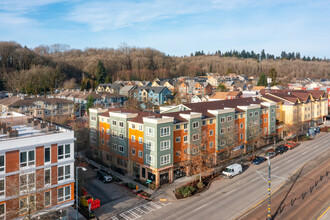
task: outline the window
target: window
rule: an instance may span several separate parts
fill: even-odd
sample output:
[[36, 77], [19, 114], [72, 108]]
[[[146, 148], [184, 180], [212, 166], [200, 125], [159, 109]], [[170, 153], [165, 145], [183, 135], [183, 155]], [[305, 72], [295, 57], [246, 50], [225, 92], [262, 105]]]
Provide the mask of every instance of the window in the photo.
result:
[[112, 121], [112, 125], [115, 126], [117, 125], [117, 121], [113, 120]]
[[35, 154], [34, 150], [30, 150], [32, 151], [28, 151], [20, 152], [20, 167], [22, 167], [31, 166], [35, 164]]
[[4, 155], [0, 155], [0, 172], [4, 172], [5, 170], [5, 159]]
[[241, 141], [243, 138], [243, 134], [241, 132], [240, 137]]
[[263, 122], [261, 118], [260, 119], [260, 124], [262, 124], [262, 122]]
[[254, 125], [258, 125], [259, 121], [258, 123], [258, 120], [254, 120]]
[[249, 123], [249, 127], [252, 127], [253, 123], [251, 120]]
[[117, 132], [113, 131], [112, 137], [113, 136], [115, 138], [117, 138], [118, 137]]
[[188, 142], [188, 136], [186, 134], [184, 137], [184, 141], [185, 143]]
[[106, 131], [109, 136], [110, 134], [110, 129], [107, 129]]
[[0, 197], [1, 197], [5, 195], [5, 179], [3, 178], [1, 179], [0, 180]]
[[170, 162], [170, 154], [166, 154], [168, 155], [161, 156], [160, 159], [160, 165], [163, 165], [171, 163]]
[[65, 165], [67, 166], [62, 166], [58, 167], [58, 181], [64, 181], [62, 180], [70, 179], [71, 175], [70, 174], [71, 170], [69, 169], [71, 168], [70, 165]]
[[267, 118], [264, 118], [264, 123], [267, 123]]
[[141, 158], [143, 158], [143, 152], [139, 150], [138, 152], [138, 156]]
[[46, 207], [51, 205], [51, 191], [46, 191], [44, 194], [44, 206]]
[[254, 113], [255, 116], [258, 116], [259, 114], [258, 110], [257, 112], [256, 110]]
[[161, 151], [164, 150], [170, 149], [170, 140], [165, 140], [167, 141], [161, 141], [160, 144], [160, 149]]
[[232, 121], [232, 116], [228, 116], [227, 119], [228, 122]]
[[94, 121], [96, 121], [96, 117], [95, 116], [91, 116], [91, 120]]
[[64, 146], [63, 145], [59, 145], [58, 148], [58, 160], [66, 158], [69, 158], [70, 156], [70, 144], [68, 144]]
[[160, 136], [162, 137], [171, 135], [170, 134], [170, 127], [164, 127], [160, 129]]
[[193, 121], [192, 126], [194, 129], [196, 128], [199, 128], [199, 122], [194, 122]]
[[121, 145], [120, 144], [118, 148], [119, 152], [124, 153], [124, 147]]
[[275, 113], [275, 108], [272, 108], [271, 111], [271, 113]]
[[220, 134], [224, 134], [225, 133], [225, 129], [223, 128], [220, 129]]
[[5, 219], [5, 214], [6, 216], [5, 209], [5, 203], [1, 203], [3, 204], [0, 204], [0, 219]]
[[139, 137], [139, 144], [142, 144], [143, 142], [143, 138], [141, 137]]
[[146, 143], [146, 149], [150, 150], [154, 150], [154, 142], [149, 140], [147, 140]]
[[133, 129], [135, 129], [135, 124], [133, 122], [131, 125], [132, 130]]
[[209, 148], [213, 148], [214, 145], [213, 142], [210, 142], [209, 144]]
[[104, 143], [104, 139], [101, 139], [101, 144], [104, 145], [105, 141]]
[[267, 128], [265, 127], [264, 129], [264, 133], [267, 133]]
[[271, 121], [272, 120], [273, 123], [275, 121], [275, 117], [272, 117]]
[[45, 169], [44, 172], [44, 185], [46, 186], [51, 184], [51, 169]]
[[243, 123], [240, 123], [240, 128], [243, 129]]
[[184, 124], [184, 129], [187, 129], [188, 125], [189, 124]]
[[253, 115], [253, 113], [251, 112], [249, 112], [249, 117], [252, 117]]
[[199, 140], [199, 134], [194, 134], [192, 137], [193, 141]]
[[142, 131], [143, 129], [143, 125], [139, 125], [139, 130]]
[[136, 153], [136, 151], [133, 147], [131, 150], [132, 155], [135, 155]]
[[153, 137], [154, 135], [154, 128], [148, 127], [146, 129], [146, 135], [149, 136]]
[[124, 137], [122, 133], [119, 133], [118, 137], [120, 138], [118, 139], [124, 140]]
[[181, 126], [180, 125], [176, 125], [176, 128], [177, 130], [181, 128]]
[[30, 189], [30, 190], [35, 189], [35, 173], [30, 173], [28, 174], [24, 174], [20, 175], [20, 191], [24, 191]]
[[214, 123], [214, 120], [212, 119], [211, 118], [209, 123], [212, 124]]
[[181, 152], [180, 151], [176, 151], [176, 156], [180, 156]]
[[210, 129], [209, 134], [211, 137], [214, 133], [214, 131], [212, 130], [211, 131]]
[[153, 165], [154, 163], [154, 157], [152, 155], [146, 154], [146, 163], [149, 164]]
[[220, 119], [220, 123], [224, 123], [225, 121], [225, 117], [221, 117]]
[[72, 199], [71, 198], [71, 186], [68, 186], [60, 188], [58, 190], [58, 203], [68, 200]]
[[124, 127], [124, 123], [123, 122], [119, 122], [119, 127], [123, 128]]
[[107, 146], [110, 146], [110, 141], [108, 139], [106, 142]]
[[231, 131], [231, 127], [229, 127], [231, 126], [227, 127], [227, 132], [230, 132]]
[[202, 123], [203, 126], [207, 125], [206, 124], [206, 120], [203, 120]]
[[176, 143], [181, 142], [181, 137], [176, 137], [175, 141], [176, 139]]
[[112, 147], [114, 150], [117, 150], [117, 144], [114, 144], [113, 142]]
[[26, 197], [20, 198], [19, 202], [20, 214], [23, 214], [27, 212], [28, 210], [28, 206], [30, 210], [32, 209], [33, 211], [36, 207], [36, 200], [35, 195], [30, 195], [32, 196], [28, 196]]
[[51, 156], [50, 153], [51, 155], [50, 147], [46, 147], [45, 149], [44, 147], [44, 161], [45, 163], [49, 163], [50, 161]]
[[220, 146], [224, 146], [225, 145], [225, 141], [224, 140], [220, 140]]
[[103, 134], [105, 130], [105, 129], [102, 127], [101, 130]]

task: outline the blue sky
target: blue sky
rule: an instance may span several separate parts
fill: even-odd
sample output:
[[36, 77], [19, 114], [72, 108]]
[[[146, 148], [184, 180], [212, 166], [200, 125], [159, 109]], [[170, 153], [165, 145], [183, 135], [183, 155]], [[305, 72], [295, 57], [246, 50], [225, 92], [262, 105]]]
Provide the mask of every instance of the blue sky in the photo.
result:
[[57, 43], [66, 44], [73, 48], [83, 49], [87, 47], [102, 47], [117, 48], [123, 43], [137, 47], [151, 47], [171, 55], [182, 56], [198, 50], [206, 52], [213, 52], [219, 49], [225, 51], [233, 49], [240, 50], [244, 49], [259, 52], [263, 49], [278, 56], [282, 50], [291, 51], [298, 51], [305, 55], [330, 58], [330, 0], [324, 0], [200, 0], [196, 1], [184, 0], [88, 0], [0, 0], [0, 41], [15, 41], [30, 48], [43, 44], [49, 45]]

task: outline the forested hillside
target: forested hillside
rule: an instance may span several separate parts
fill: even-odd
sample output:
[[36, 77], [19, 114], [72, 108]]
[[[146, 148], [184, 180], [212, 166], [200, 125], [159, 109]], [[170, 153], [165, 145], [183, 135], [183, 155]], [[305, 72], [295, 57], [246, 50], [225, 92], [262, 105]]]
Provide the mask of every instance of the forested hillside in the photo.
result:
[[[92, 86], [104, 81], [109, 82], [117, 80], [151, 80], [157, 77], [198, 76], [210, 72], [224, 74], [230, 72], [234, 72], [251, 76], [258, 76], [262, 73], [268, 73], [271, 68], [275, 68], [279, 78], [283, 83], [293, 78], [309, 77], [312, 78], [329, 78], [330, 74], [330, 62], [321, 60], [309, 61], [304, 61], [298, 57], [294, 56], [291, 60], [287, 60], [285, 55], [284, 59], [278, 58], [267, 59], [236, 57], [230, 57], [216, 53], [212, 55], [197, 54], [197, 56], [181, 57], [168, 56], [162, 52], [149, 48], [141, 48], [129, 47], [124, 45], [117, 49], [109, 48], [93, 49], [95, 48], [88, 48], [84, 50], [71, 49], [66, 45], [61, 45], [41, 46], [31, 49], [22, 46], [14, 42], [0, 42], [0, 65], [1, 89], [7, 89], [17, 92], [36, 93], [40, 93], [51, 90], [57, 87], [71, 87], [74, 82], [80, 86], [84, 77], [83, 84], [92, 84]], [[102, 72], [103, 76], [99, 76]]]

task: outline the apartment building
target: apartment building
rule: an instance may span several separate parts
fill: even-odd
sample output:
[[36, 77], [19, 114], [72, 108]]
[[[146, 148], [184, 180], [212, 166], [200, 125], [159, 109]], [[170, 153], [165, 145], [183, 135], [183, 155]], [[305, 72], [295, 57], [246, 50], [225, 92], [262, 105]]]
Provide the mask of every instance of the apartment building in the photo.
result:
[[30, 116], [41, 118], [60, 115], [70, 115], [75, 112], [74, 103], [73, 101], [56, 98], [34, 97], [17, 96], [13, 96], [0, 100], [0, 112], [7, 111], [13, 111], [24, 114]]
[[323, 118], [328, 114], [328, 105], [327, 100], [328, 96], [326, 91], [320, 90], [261, 90], [262, 100], [273, 103], [277, 103], [277, 110], [276, 117], [279, 122], [290, 126], [295, 124], [302, 123], [306, 125], [306, 127], [311, 127], [316, 126], [323, 122]]
[[214, 164], [230, 155], [237, 156], [241, 153], [241, 146], [244, 145], [243, 153], [249, 152], [258, 147], [260, 138], [267, 142], [276, 135], [276, 104], [264, 102], [257, 98], [246, 98], [199, 103], [182, 104], [163, 109], [161, 114], [122, 109], [90, 109], [91, 135], [91, 145], [94, 156], [117, 171], [142, 180], [151, 180], [158, 187], [162, 184], [171, 182], [185, 175], [187, 170], [182, 164], [184, 154], [198, 154], [198, 146], [204, 146], [212, 157]]
[[20, 218], [28, 215], [30, 218], [46, 214], [49, 218], [56, 219], [65, 214], [68, 207], [74, 204], [74, 132], [60, 127], [37, 120], [15, 112], [10, 112], [0, 117], [0, 219], [9, 219]]

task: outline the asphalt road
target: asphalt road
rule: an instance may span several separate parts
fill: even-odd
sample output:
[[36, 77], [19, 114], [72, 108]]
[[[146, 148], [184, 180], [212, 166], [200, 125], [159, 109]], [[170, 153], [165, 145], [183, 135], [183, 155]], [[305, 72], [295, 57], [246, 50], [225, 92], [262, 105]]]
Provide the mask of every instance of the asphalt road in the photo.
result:
[[[242, 174], [231, 179], [223, 179], [213, 182], [208, 191], [194, 197], [183, 200], [173, 202], [167, 206], [155, 212], [141, 216], [141, 219], [209, 219], [215, 219], [220, 220], [225, 219], [234, 219], [240, 216], [268, 195], [268, 183], [264, 180], [268, 178], [268, 165], [266, 161], [265, 163], [258, 165], [252, 165]], [[312, 141], [305, 142], [296, 148], [276, 157], [271, 159], [272, 177], [272, 192], [284, 184], [286, 179], [289, 179], [291, 175], [305, 163], [330, 149], [330, 134], [326, 133]]]

